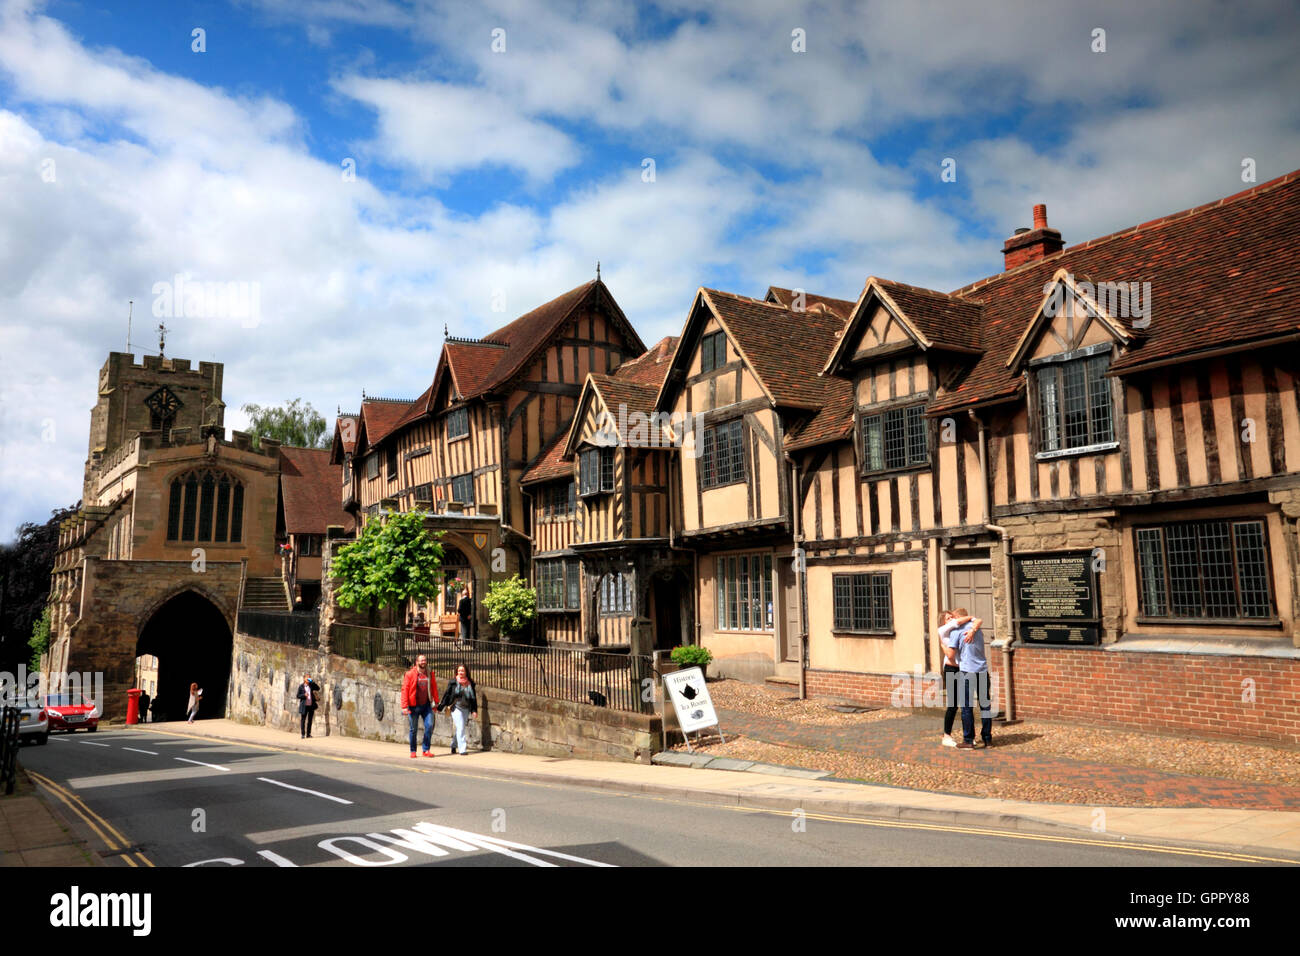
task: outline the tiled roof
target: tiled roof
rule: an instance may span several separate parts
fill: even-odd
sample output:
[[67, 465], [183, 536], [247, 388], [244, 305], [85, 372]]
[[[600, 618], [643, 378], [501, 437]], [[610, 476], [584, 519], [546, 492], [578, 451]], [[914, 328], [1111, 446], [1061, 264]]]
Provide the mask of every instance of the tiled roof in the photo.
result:
[[562, 431], [550, 442], [539, 459], [521, 476], [521, 484], [527, 484], [542, 481], [571, 477], [573, 469], [572, 460], [563, 457], [568, 435], [567, 431]]
[[847, 438], [853, 431], [854, 395], [851, 387], [847, 389], [836, 389], [823, 406], [800, 426], [796, 425], [786, 434], [785, 449], [793, 451]]
[[504, 385], [526, 366], [568, 320], [575, 309], [590, 296], [602, 293], [634, 350], [644, 349], [643, 344], [602, 281], [592, 280], [566, 292], [478, 340], [447, 338], [432, 385], [415, 403], [410, 413], [399, 424], [404, 425], [428, 413], [441, 387], [443, 375], [450, 375], [462, 400], [478, 397]]
[[[626, 404], [629, 413], [639, 411], [646, 415], [652, 414], [657, 393], [669, 368], [678, 339], [671, 336], [662, 339], [641, 356], [624, 362], [613, 375], [592, 374], [584, 385], [584, 392], [589, 387], [598, 388], [607, 408], [617, 417], [619, 403]], [[572, 459], [565, 457], [568, 434], [567, 430], [552, 440], [535, 463], [523, 476], [521, 482], [528, 483], [572, 477]], [[584, 398], [580, 398], [578, 408], [582, 410]]]
[[[804, 292], [804, 309], [811, 309], [815, 307], [823, 307], [837, 315], [843, 319], [847, 319], [855, 305], [854, 301], [838, 299]], [[782, 305], [791, 306], [796, 294], [794, 290], [770, 285], [768, 292], [768, 299]]]
[[981, 315], [982, 307], [980, 302], [872, 276], [868, 283], [875, 282], [922, 335], [937, 347], [948, 346], [964, 350], [976, 350], [981, 348]]
[[336, 420], [336, 440], [340, 442], [343, 453], [349, 454], [355, 451], [357, 432], [360, 422], [360, 414], [355, 415], [340, 415]]
[[673, 353], [679, 340], [677, 336], [669, 336], [662, 339], [640, 356], [626, 361], [615, 371], [614, 376], [618, 380], [651, 387], [657, 390], [661, 385], [670, 366]]
[[1300, 171], [1291, 173], [1238, 194], [1074, 246], [1037, 262], [1029, 263], [957, 290], [954, 294], [983, 302], [983, 356], [956, 389], [932, 404], [932, 414], [1017, 395], [1022, 380], [1005, 365], [1044, 295], [1044, 287], [1058, 269], [1066, 269], [1079, 282], [1149, 282], [1152, 295], [1150, 323], [1136, 345], [1112, 364], [1114, 372], [1226, 346], [1246, 344], [1300, 331]]
[[710, 289], [702, 289], [704, 295], [751, 367], [777, 405], [813, 409], [821, 408], [839, 388], [851, 388], [851, 384], [840, 378], [821, 375], [822, 369], [845, 324], [845, 319], [834, 311], [817, 309], [795, 312], [788, 307]]
[[375, 446], [394, 430], [409, 410], [415, 403], [403, 400], [367, 399], [362, 402], [361, 415], [366, 434], [367, 446]]
[[311, 449], [281, 446], [280, 451], [280, 485], [286, 530], [290, 534], [325, 534], [328, 525], [339, 525], [349, 532], [353, 527], [353, 518], [341, 509], [342, 466], [330, 464], [330, 451], [326, 449]]
[[503, 344], [449, 340], [445, 344], [448, 365], [459, 394], [467, 398], [480, 394], [493, 379], [495, 370], [508, 356], [509, 349]]

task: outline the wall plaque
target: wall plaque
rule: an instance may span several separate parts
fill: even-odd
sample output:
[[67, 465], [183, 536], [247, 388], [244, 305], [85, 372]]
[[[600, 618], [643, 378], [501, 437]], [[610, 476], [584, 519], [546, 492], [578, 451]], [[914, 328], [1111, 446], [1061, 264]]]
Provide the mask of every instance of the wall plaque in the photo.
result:
[[1070, 644], [1100, 644], [1100, 622], [1096, 573], [1092, 567], [1093, 556], [1091, 550], [1034, 554], [1012, 554], [1020, 639], [1029, 643]]

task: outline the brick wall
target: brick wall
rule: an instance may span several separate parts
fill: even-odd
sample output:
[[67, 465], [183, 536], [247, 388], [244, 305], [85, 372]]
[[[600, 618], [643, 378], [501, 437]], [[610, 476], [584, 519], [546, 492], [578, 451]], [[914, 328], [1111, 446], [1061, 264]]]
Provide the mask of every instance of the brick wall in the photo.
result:
[[[1300, 660], [1270, 657], [1102, 651], [1097, 649], [1020, 646], [1014, 651], [1012, 667], [1014, 706], [1017, 717], [1054, 719], [1121, 729], [1300, 744]], [[807, 683], [809, 695], [832, 696], [874, 706], [943, 707], [940, 683], [936, 675], [900, 675], [808, 670]], [[1003, 711], [1004, 651], [993, 647], [990, 659], [997, 710]]]
[[[1017, 647], [1012, 660], [1014, 703], [1018, 717], [1041, 717], [1167, 733], [1185, 731], [1201, 736], [1257, 739], [1300, 744], [1300, 660], [1268, 657], [1101, 651], [1091, 648]], [[1000, 669], [1003, 655], [995, 649], [992, 662]]]

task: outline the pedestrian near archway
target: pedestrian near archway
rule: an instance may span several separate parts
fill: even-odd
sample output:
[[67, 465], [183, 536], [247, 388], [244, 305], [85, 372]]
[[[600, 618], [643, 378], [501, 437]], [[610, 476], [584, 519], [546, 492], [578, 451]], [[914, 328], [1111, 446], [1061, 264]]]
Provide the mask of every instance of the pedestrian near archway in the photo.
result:
[[198, 713], [203, 694], [203, 690], [199, 687], [197, 683], [192, 683], [190, 689], [190, 696], [187, 710], [188, 718], [188, 723], [193, 723]]

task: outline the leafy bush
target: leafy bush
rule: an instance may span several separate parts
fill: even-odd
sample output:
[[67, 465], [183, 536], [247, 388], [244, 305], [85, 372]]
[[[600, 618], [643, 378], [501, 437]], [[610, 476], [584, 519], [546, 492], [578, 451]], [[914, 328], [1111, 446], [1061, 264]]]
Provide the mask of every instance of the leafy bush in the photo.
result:
[[511, 578], [490, 583], [483, 604], [488, 612], [489, 620], [505, 638], [518, 633], [537, 616], [537, 591], [515, 574]]
[[670, 656], [672, 661], [684, 667], [695, 666], [704, 666], [712, 661], [712, 654], [707, 648], [697, 645], [687, 645], [673, 648]]

